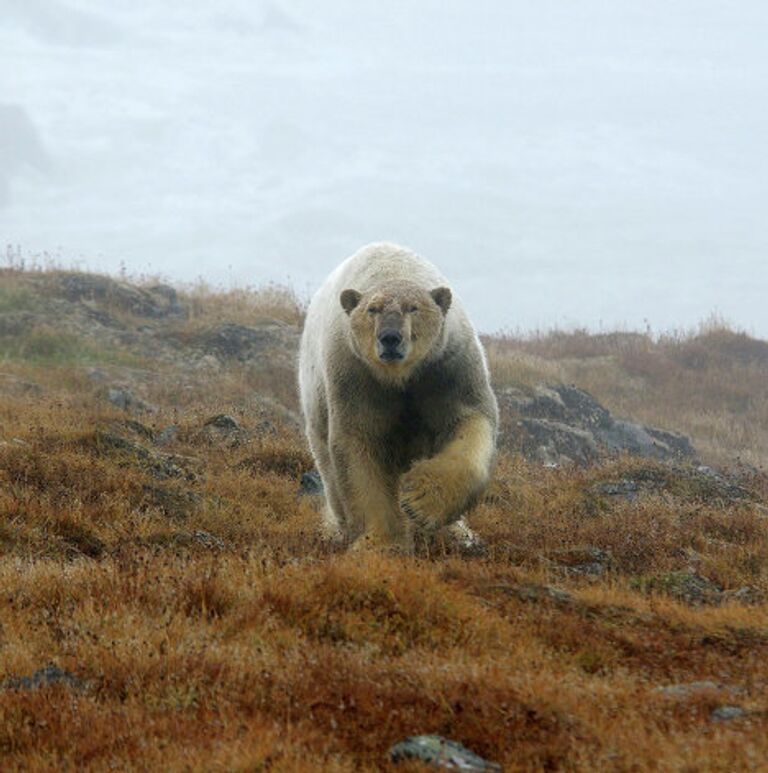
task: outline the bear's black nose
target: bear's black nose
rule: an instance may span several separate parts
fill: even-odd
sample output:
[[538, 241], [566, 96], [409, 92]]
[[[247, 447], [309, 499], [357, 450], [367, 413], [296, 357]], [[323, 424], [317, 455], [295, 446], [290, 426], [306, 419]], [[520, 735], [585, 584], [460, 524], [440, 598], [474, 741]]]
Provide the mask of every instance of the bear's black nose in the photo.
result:
[[402, 342], [403, 338], [401, 333], [396, 330], [385, 330], [380, 333], [378, 339], [382, 346], [388, 349], [393, 349], [399, 346]]

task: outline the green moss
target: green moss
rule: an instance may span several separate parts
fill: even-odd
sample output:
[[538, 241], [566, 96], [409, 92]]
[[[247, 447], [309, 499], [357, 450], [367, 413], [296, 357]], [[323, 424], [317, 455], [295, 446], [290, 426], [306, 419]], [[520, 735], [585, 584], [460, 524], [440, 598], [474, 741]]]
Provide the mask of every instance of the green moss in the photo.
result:
[[59, 365], [82, 364], [109, 364], [141, 367], [143, 360], [135, 355], [109, 346], [100, 345], [68, 331], [58, 331], [45, 325], [34, 327], [22, 335], [10, 336], [0, 339], [0, 357], [7, 360], [23, 361], [35, 364]]
[[28, 287], [8, 285], [0, 286], [0, 313], [14, 312], [19, 311], [30, 311], [39, 308], [39, 296], [33, 292]]

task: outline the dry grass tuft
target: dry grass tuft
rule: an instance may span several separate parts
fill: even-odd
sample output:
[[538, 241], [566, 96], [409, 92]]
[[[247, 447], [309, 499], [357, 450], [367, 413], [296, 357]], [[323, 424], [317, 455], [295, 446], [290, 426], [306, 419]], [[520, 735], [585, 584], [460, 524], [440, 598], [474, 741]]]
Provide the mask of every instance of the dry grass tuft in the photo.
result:
[[278, 284], [271, 284], [261, 287], [245, 287], [220, 290], [200, 281], [198, 283], [185, 287], [181, 294], [182, 302], [186, 301], [189, 308], [188, 315], [191, 323], [198, 328], [218, 323], [230, 323], [253, 324], [254, 319], [263, 318], [276, 319], [287, 324], [300, 325], [303, 321], [306, 303], [300, 299], [292, 288]]

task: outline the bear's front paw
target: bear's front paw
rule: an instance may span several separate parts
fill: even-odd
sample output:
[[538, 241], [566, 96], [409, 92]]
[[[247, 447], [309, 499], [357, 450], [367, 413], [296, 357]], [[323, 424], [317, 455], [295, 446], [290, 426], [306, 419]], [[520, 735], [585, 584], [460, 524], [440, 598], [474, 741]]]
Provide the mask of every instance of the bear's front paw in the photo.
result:
[[404, 554], [412, 552], [407, 542], [404, 538], [399, 539], [373, 532], [370, 532], [362, 535], [352, 542], [349, 549], [353, 553], [365, 554], [369, 553], [392, 554]]
[[440, 477], [430, 470], [428, 462], [419, 462], [411, 470], [403, 475], [400, 482], [399, 503], [401, 508], [416, 529], [423, 532], [433, 532], [445, 524], [447, 513], [447, 504], [445, 500], [446, 488]]

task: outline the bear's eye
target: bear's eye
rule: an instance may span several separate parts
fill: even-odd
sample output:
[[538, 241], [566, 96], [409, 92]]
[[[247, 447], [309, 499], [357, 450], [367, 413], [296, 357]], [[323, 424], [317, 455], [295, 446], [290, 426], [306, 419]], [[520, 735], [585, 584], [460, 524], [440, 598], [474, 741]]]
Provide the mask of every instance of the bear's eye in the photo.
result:
[[406, 311], [408, 313], [413, 313], [417, 311], [418, 307], [414, 305], [412, 305], [408, 307], [407, 306]]
[[381, 313], [381, 309], [380, 309], [376, 307], [369, 307], [368, 309], [368, 313], [372, 315], [376, 314]]

